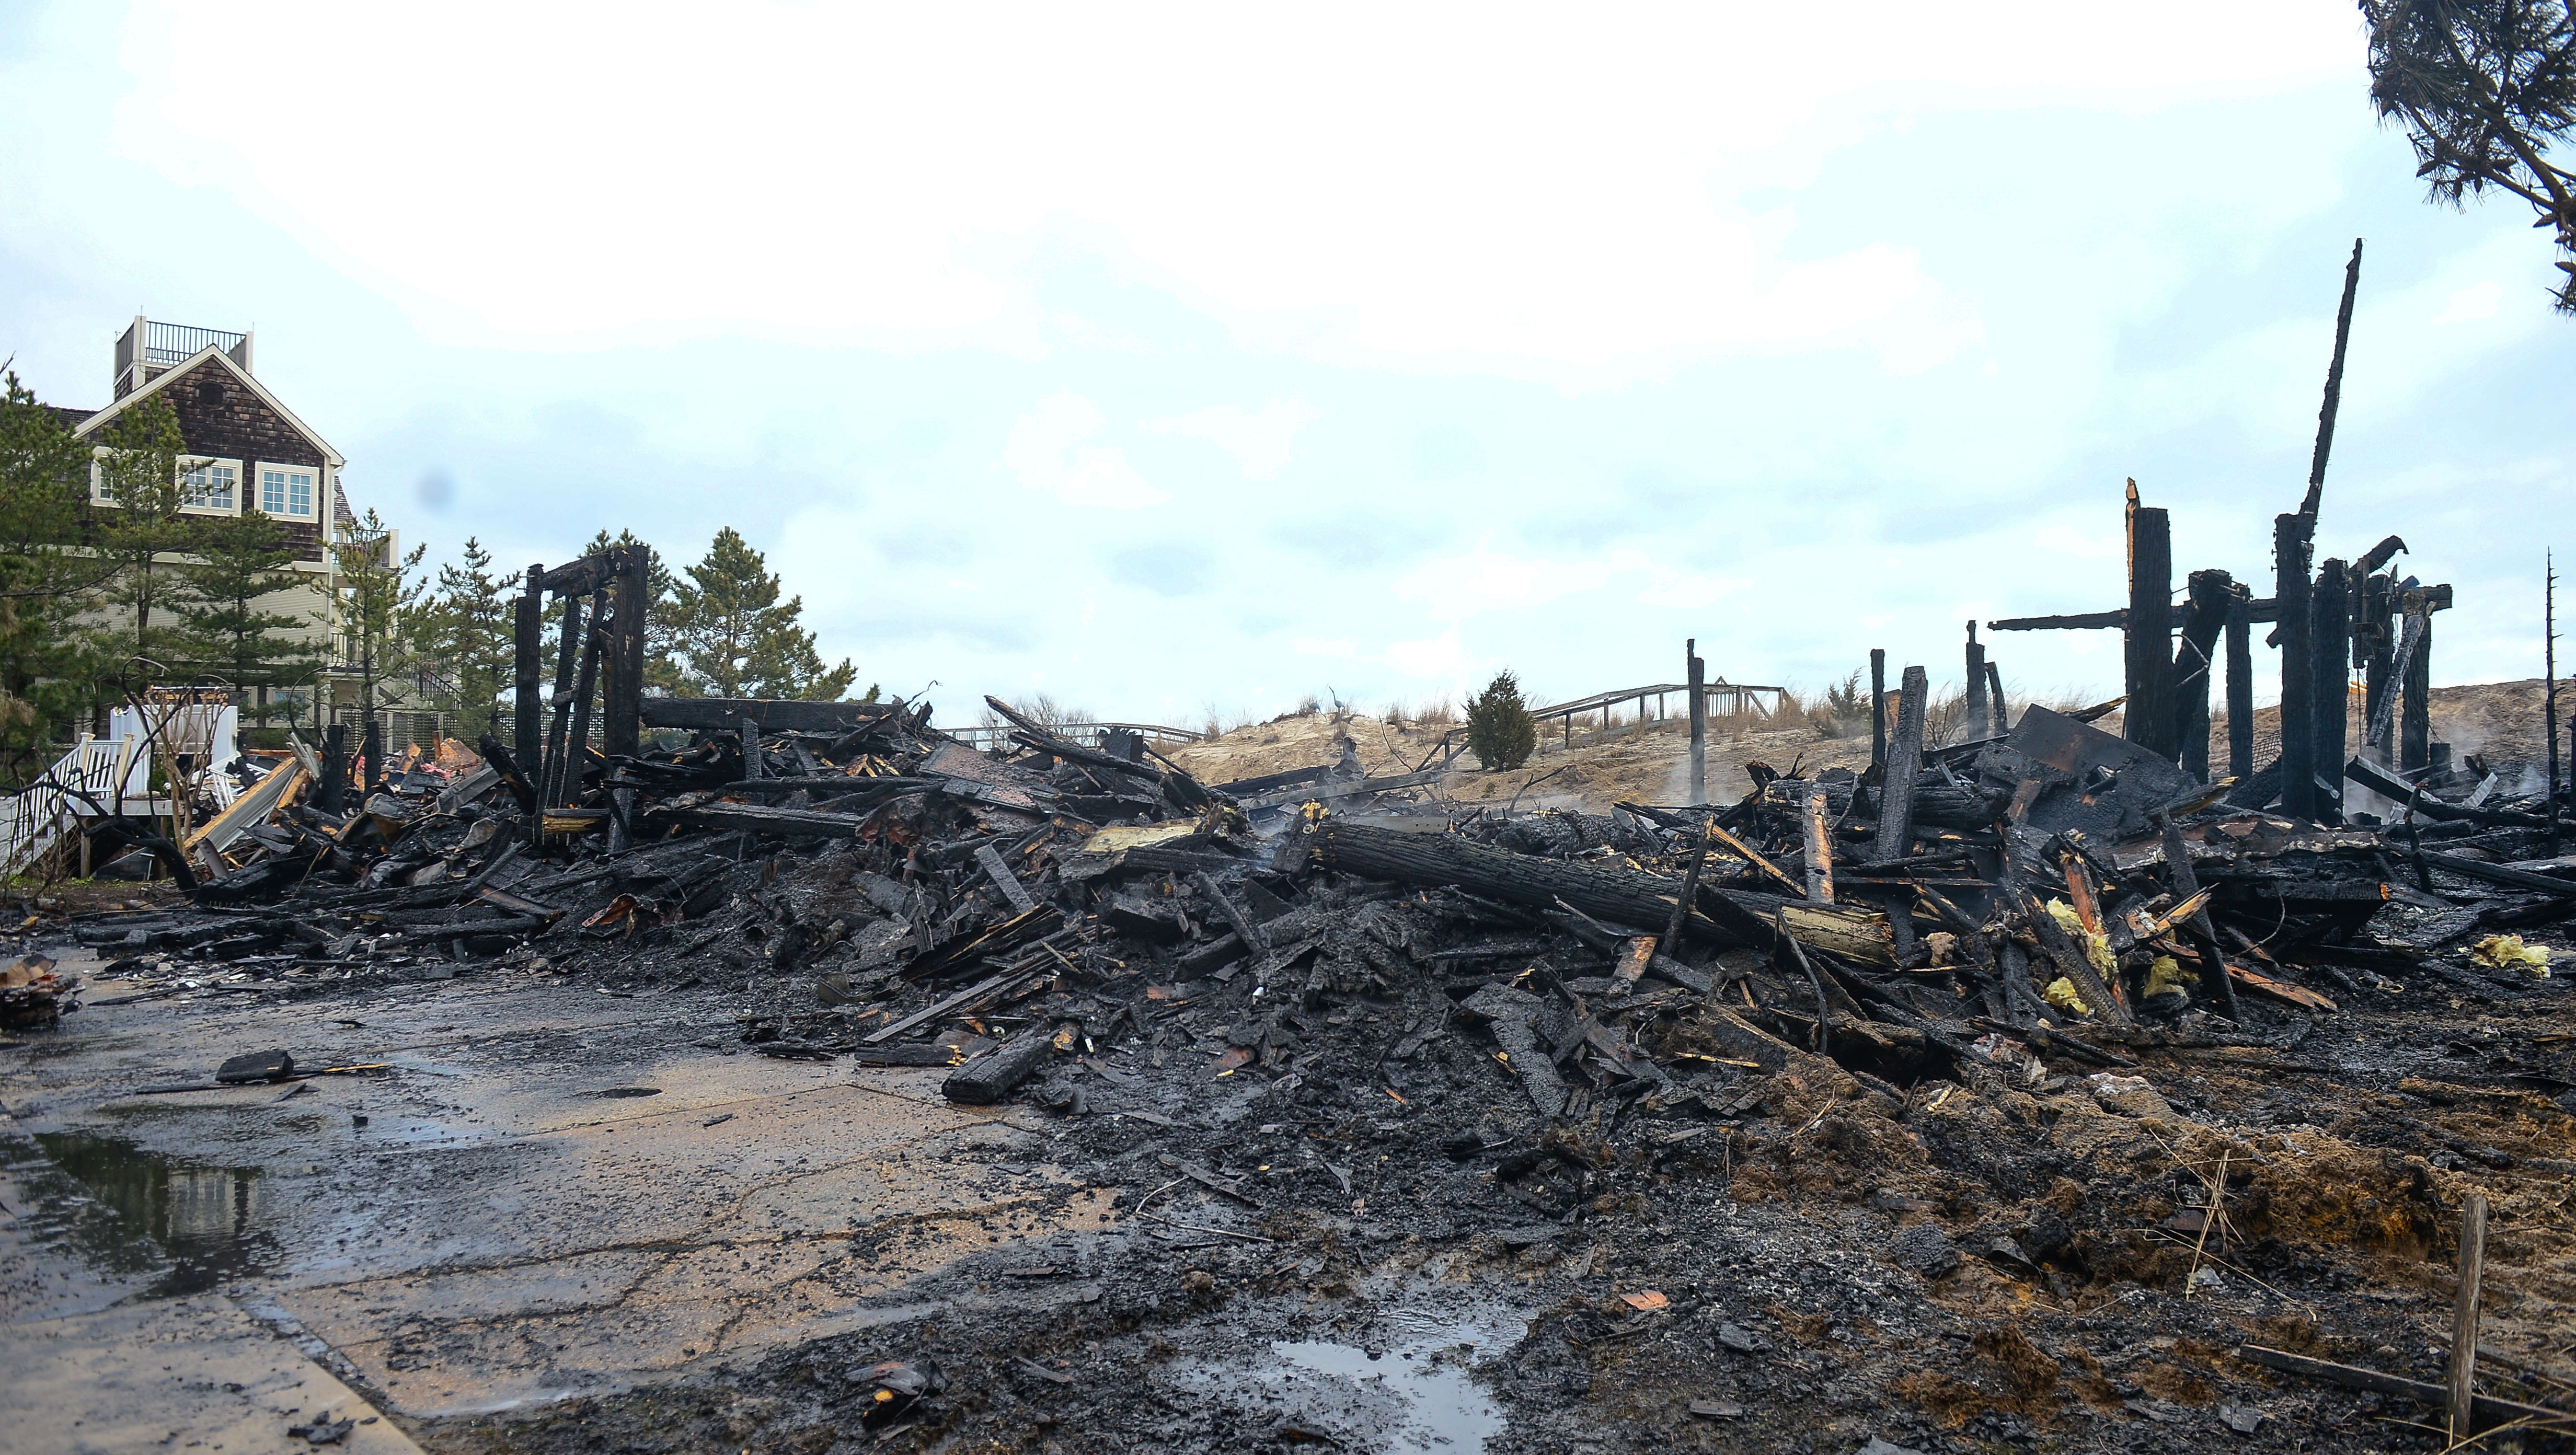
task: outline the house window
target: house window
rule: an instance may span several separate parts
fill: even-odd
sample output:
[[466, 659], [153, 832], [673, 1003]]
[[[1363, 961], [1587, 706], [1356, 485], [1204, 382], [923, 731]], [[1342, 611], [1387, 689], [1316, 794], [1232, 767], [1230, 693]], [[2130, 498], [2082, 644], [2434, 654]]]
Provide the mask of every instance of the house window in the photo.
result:
[[261, 477], [260, 509], [267, 514], [309, 517], [313, 512], [314, 476], [312, 472], [287, 469], [263, 469]]
[[182, 475], [183, 505], [190, 507], [230, 511], [234, 508], [237, 474], [234, 465], [206, 462], [188, 467]]

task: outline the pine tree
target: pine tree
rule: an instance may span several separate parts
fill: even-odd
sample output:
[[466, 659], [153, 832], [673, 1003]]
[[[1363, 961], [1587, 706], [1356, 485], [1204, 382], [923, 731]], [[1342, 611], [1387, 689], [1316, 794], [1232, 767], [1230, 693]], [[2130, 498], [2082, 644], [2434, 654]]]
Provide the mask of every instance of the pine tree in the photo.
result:
[[682, 694], [735, 698], [796, 698], [828, 701], [842, 699], [855, 679], [855, 667], [846, 659], [827, 671], [816, 652], [814, 634], [799, 627], [801, 596], [780, 601], [781, 581], [766, 569], [765, 557], [728, 526], [719, 532], [704, 559], [673, 584], [674, 650]]
[[492, 575], [492, 556], [471, 536], [461, 550], [461, 563], [442, 566], [422, 613], [424, 649], [447, 669], [454, 684], [459, 736], [471, 742], [493, 727], [498, 697], [515, 682], [515, 593]]
[[113, 670], [129, 691], [173, 675], [186, 652], [181, 609], [191, 601], [190, 587], [179, 565], [163, 558], [195, 550], [202, 520], [183, 513], [188, 487], [181, 474], [184, 445], [175, 412], [158, 394], [119, 415], [102, 437], [108, 453], [99, 461], [103, 493], [113, 506], [93, 513], [98, 557], [116, 572], [102, 592], [111, 612], [111, 623], [95, 630], [98, 647], [117, 664]]
[[417, 658], [417, 643], [428, 631], [431, 620], [422, 602], [426, 584], [411, 577], [425, 556], [425, 546], [398, 557], [393, 549], [392, 532], [372, 508], [331, 545], [338, 574], [333, 603], [333, 625], [343, 653], [360, 676], [357, 697], [360, 731], [374, 718], [379, 683], [407, 668]]
[[191, 667], [252, 694], [256, 721], [264, 727], [273, 713], [268, 690], [312, 681], [323, 665], [323, 654], [303, 632], [324, 622], [262, 609], [262, 600], [275, 594], [303, 590], [312, 578], [292, 568], [300, 553], [282, 523], [252, 507], [238, 517], [207, 517], [198, 523], [194, 548], [197, 560], [177, 568], [187, 597], [178, 608]]
[[1537, 729], [1514, 674], [1507, 670], [1500, 671], [1468, 707], [1466, 726], [1469, 746], [1488, 771], [1522, 767], [1537, 748]]
[[73, 551], [86, 499], [90, 450], [10, 372], [0, 386], [0, 778], [18, 785], [50, 758], [52, 746], [66, 739], [93, 705], [99, 662], [75, 620], [113, 567]]
[[2551, 230], [2560, 252], [2556, 307], [2576, 313], [2576, 172], [2551, 153], [2576, 133], [2576, 9], [2565, 0], [2360, 0], [2368, 35], [2372, 105], [2383, 122], [2398, 122], [2407, 132], [2432, 200], [2458, 207], [2493, 190], [2519, 198], [2536, 213], [2535, 226]]

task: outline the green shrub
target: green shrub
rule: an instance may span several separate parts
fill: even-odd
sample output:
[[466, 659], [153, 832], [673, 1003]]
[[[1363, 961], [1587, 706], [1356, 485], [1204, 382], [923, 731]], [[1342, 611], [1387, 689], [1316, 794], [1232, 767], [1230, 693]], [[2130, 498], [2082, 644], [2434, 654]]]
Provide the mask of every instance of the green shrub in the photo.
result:
[[1526, 763], [1537, 747], [1537, 727], [1513, 673], [1501, 670], [1467, 708], [1467, 731], [1469, 747], [1489, 771], [1516, 768]]

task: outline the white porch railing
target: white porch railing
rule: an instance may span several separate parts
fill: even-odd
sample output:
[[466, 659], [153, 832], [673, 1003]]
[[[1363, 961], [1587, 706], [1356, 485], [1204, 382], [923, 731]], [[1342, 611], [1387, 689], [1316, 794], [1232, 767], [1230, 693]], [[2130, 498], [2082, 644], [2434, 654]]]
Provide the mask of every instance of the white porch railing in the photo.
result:
[[85, 736], [33, 786], [0, 800], [0, 876], [14, 876], [26, 871], [76, 823], [81, 802], [72, 789], [113, 807], [119, 783], [128, 785], [127, 797], [133, 797], [132, 778], [138, 767], [145, 772], [145, 791], [148, 795], [148, 765], [139, 762], [143, 740], [138, 737], [102, 739]]

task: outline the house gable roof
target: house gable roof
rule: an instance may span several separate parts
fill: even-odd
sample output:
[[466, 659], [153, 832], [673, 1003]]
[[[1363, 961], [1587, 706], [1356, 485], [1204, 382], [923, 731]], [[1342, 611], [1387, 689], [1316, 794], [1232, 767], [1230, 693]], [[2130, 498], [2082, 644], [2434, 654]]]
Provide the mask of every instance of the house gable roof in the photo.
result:
[[[255, 437], [266, 432], [255, 415], [262, 409], [321, 457], [317, 462], [338, 469], [345, 464], [344, 458], [260, 383], [219, 348], [210, 345], [93, 415], [74, 430], [76, 437], [91, 438], [131, 406], [158, 393], [168, 394], [178, 415], [191, 452], [296, 463], [290, 456], [301, 451], [261, 445]], [[245, 391], [258, 407], [247, 420], [237, 408], [230, 420], [211, 417], [222, 405], [198, 406], [191, 397], [171, 392], [179, 381], [208, 368], [219, 370], [220, 397], [227, 401]]]

